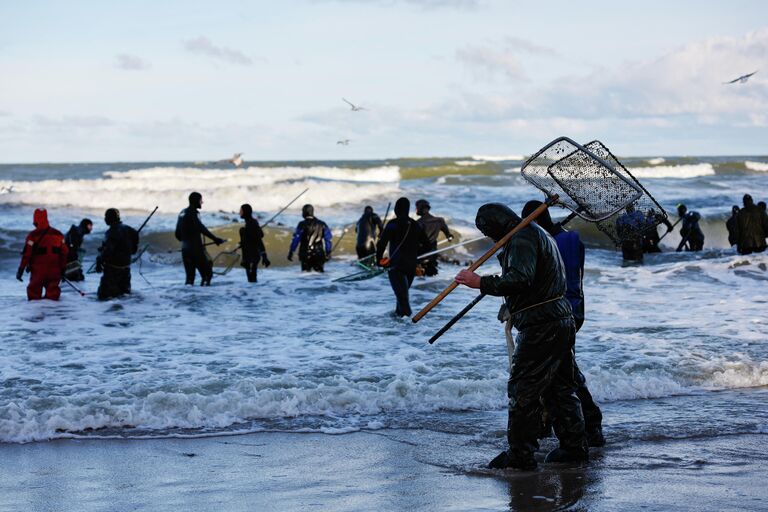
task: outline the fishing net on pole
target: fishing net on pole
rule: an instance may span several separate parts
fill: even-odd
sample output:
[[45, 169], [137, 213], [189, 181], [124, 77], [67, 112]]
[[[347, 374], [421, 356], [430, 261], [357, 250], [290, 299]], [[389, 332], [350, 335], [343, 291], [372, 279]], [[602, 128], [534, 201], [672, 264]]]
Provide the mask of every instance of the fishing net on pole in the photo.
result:
[[607, 219], [641, 197], [644, 191], [633, 181], [616, 170], [615, 166], [591, 150], [566, 137], [561, 137], [548, 144], [524, 163], [521, 170], [522, 177], [549, 196], [559, 195], [558, 204], [572, 211], [585, 220], [591, 222], [597, 222]]
[[647, 190], [621, 163], [602, 142], [595, 140], [585, 145], [585, 147], [611, 164], [617, 172], [633, 182], [642, 190], [642, 194], [639, 198], [606, 219], [596, 222], [597, 227], [605, 234], [618, 246], [628, 240], [641, 240], [645, 234], [656, 230], [658, 225], [668, 220], [668, 215], [663, 208]]
[[212, 272], [216, 275], [226, 275], [240, 262], [241, 258], [239, 252], [235, 250], [236, 251], [228, 251], [217, 254], [212, 260], [212, 264], [214, 268], [224, 267], [224, 270], [215, 270]]

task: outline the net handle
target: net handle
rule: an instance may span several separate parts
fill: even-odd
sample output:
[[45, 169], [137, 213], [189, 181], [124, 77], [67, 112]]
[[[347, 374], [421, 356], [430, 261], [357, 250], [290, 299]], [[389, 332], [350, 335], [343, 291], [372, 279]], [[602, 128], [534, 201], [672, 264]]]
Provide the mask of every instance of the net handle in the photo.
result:
[[[500, 249], [517, 233], [526, 227], [552, 205], [558, 201], [559, 196], [556, 194], [547, 198], [545, 202], [525, 218], [490, 249], [471, 265], [466, 269], [472, 271], [477, 269], [491, 257]], [[445, 289], [412, 318], [412, 322], [416, 323], [459, 286], [456, 281], [452, 281]]]

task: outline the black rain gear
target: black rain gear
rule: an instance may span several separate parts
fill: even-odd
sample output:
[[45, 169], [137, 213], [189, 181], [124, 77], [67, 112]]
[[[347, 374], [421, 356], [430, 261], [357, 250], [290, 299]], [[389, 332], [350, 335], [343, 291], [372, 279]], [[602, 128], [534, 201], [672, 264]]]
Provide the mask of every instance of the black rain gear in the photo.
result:
[[203, 235], [214, 241], [220, 240], [206, 228], [201, 221], [197, 207], [191, 205], [181, 211], [178, 217], [175, 233], [176, 239], [182, 242], [182, 256], [186, 277], [185, 284], [190, 285], [194, 284], [196, 270], [200, 273], [202, 285], [210, 284], [213, 274], [213, 268], [211, 259], [203, 245]]
[[243, 205], [242, 209], [244, 214], [243, 218], [245, 222], [245, 226], [239, 229], [242, 258], [241, 265], [245, 268], [248, 282], [257, 282], [257, 271], [258, 265], [263, 259], [267, 265], [268, 261], [265, 245], [263, 241], [264, 233], [257, 219], [252, 217], [252, 209]]
[[[510, 239], [499, 257], [502, 268], [501, 276], [486, 276], [481, 279], [480, 290], [486, 294], [503, 297], [512, 317], [512, 324], [518, 331], [514, 353], [511, 357], [510, 377], [508, 382], [509, 416], [508, 421], [509, 465], [517, 467], [536, 466], [532, 455], [538, 447], [537, 436], [539, 430], [543, 399], [552, 413], [554, 428], [562, 449], [578, 458], [587, 458], [587, 450], [584, 421], [579, 400], [576, 395], [575, 364], [573, 353], [575, 338], [575, 327], [569, 304], [565, 297], [566, 281], [564, 266], [555, 242], [541, 227], [532, 223]], [[476, 222], [478, 229], [495, 240], [499, 240], [522, 220], [505, 205], [493, 203], [482, 206], [478, 212]]]
[[357, 236], [356, 241], [356, 250], [358, 258], [362, 259], [376, 253], [376, 241], [379, 235], [383, 230], [382, 220], [377, 214], [372, 211], [366, 211], [360, 218], [355, 227]]
[[99, 250], [96, 269], [103, 272], [97, 294], [99, 300], [105, 300], [131, 292], [131, 275], [130, 268], [132, 257], [137, 252], [139, 243], [139, 235], [136, 230], [118, 221], [112, 224], [106, 232], [104, 240]]
[[763, 252], [766, 248], [766, 238], [768, 235], [768, 214], [764, 211], [754, 204], [749, 204], [742, 207], [737, 216], [736, 225], [736, 229], [737, 249], [740, 254], [749, 254], [755, 252]]

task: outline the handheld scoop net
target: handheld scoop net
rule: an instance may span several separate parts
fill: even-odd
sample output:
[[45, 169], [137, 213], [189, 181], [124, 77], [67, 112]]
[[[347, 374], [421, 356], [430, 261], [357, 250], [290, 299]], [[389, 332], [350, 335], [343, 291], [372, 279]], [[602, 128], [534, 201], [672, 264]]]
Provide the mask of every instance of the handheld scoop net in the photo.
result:
[[[595, 222], [607, 219], [641, 197], [644, 191], [634, 182], [616, 171], [613, 165], [587, 148], [566, 137], [561, 137], [548, 144], [524, 163], [521, 170], [523, 178], [545, 193], [547, 200], [501, 239], [472, 265], [468, 269], [474, 271], [507, 243], [512, 236], [527, 226], [551, 205], [558, 204], [568, 209], [589, 222]], [[417, 322], [423, 317], [459, 285], [454, 281], [442, 292], [413, 317], [412, 322]]]
[[[658, 225], [668, 220], [668, 215], [663, 208], [643, 186], [610, 151], [602, 142], [596, 140], [584, 145], [591, 151], [605, 160], [613, 166], [616, 172], [635, 183], [643, 192], [639, 198], [606, 219], [596, 222], [597, 227], [618, 246], [629, 240], [641, 241], [646, 233], [656, 230]], [[633, 211], [639, 213], [633, 215]]]

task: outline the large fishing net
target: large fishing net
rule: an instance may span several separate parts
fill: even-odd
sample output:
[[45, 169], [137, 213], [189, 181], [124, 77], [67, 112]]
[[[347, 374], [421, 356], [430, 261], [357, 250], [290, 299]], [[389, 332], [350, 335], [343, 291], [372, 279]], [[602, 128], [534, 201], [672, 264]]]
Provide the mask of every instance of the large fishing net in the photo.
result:
[[649, 232], [656, 231], [658, 224], [667, 223], [668, 215], [662, 207], [645, 188], [621, 163], [602, 142], [595, 140], [585, 145], [585, 147], [612, 165], [615, 171], [634, 183], [642, 190], [642, 195], [631, 203], [606, 219], [597, 222], [597, 227], [610, 238], [617, 246], [626, 241], [641, 241]]
[[524, 163], [521, 170], [523, 177], [550, 197], [556, 194], [560, 197], [557, 202], [589, 222], [598, 222], [609, 218], [643, 196], [643, 190], [633, 181], [617, 171], [615, 166], [593, 151], [565, 137], [561, 137], [548, 144]]

